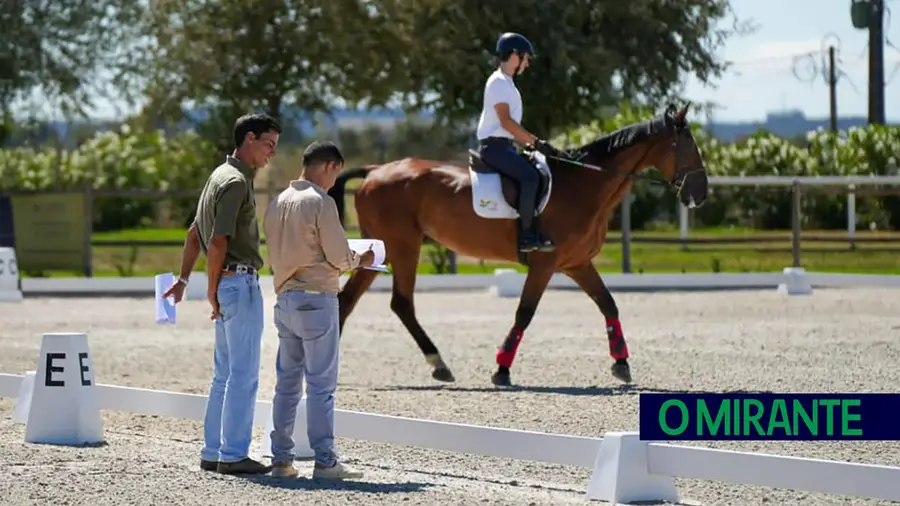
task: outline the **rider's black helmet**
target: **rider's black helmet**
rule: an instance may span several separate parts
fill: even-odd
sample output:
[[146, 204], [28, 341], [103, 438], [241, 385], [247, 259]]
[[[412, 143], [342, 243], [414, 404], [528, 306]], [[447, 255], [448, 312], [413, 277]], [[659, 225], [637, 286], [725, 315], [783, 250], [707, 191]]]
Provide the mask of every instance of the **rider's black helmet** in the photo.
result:
[[496, 45], [496, 53], [504, 62], [511, 54], [516, 53], [522, 54], [529, 53], [533, 58], [536, 54], [532, 43], [524, 36], [519, 33], [508, 32], [501, 35], [498, 39]]

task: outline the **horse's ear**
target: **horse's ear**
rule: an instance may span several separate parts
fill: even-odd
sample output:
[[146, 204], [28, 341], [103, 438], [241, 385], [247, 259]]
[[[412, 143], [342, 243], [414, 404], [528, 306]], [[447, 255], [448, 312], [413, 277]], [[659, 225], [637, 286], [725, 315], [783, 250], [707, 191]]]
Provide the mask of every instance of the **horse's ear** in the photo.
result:
[[675, 120], [680, 123], [684, 121], [687, 113], [691, 105], [691, 101], [688, 101], [681, 110], [677, 112], [675, 116]]

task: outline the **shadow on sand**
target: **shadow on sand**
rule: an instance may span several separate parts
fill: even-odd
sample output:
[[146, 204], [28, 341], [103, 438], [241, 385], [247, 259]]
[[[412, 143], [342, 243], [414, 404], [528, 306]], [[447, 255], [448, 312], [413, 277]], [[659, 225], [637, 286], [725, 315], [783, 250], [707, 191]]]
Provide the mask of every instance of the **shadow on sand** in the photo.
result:
[[643, 393], [698, 394], [759, 394], [774, 393], [770, 391], [737, 390], [713, 392], [701, 390], [679, 389], [671, 389], [644, 387], [634, 384], [628, 384], [613, 387], [585, 386], [587, 387], [561, 386], [515, 385], [507, 387], [496, 387], [492, 386], [480, 387], [465, 387], [449, 385], [394, 385], [372, 388], [373, 391], [432, 391], [478, 393], [496, 392], [500, 393], [509, 392], [523, 392], [545, 394], [554, 394], [574, 396], [603, 396], [636, 395]]
[[235, 475], [252, 482], [261, 485], [288, 490], [335, 490], [379, 494], [413, 493], [420, 492], [438, 485], [431, 483], [415, 482], [379, 483], [367, 482], [364, 478], [358, 481], [348, 480], [316, 480], [302, 476], [294, 478], [283, 478], [266, 475], [261, 476], [257, 475]]

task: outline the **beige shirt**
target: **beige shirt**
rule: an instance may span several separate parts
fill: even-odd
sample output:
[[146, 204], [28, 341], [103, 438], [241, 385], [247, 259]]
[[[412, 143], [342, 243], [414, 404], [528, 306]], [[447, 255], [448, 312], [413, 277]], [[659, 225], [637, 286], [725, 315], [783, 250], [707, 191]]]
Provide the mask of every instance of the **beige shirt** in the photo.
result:
[[346, 233], [341, 225], [335, 201], [319, 186], [312, 182], [300, 179], [292, 181], [288, 187], [270, 202], [264, 216], [264, 225], [269, 263], [274, 272], [274, 287], [277, 295], [291, 289], [335, 293], [339, 291], [339, 278], [342, 272], [356, 268], [359, 263], [359, 255], [349, 248]]

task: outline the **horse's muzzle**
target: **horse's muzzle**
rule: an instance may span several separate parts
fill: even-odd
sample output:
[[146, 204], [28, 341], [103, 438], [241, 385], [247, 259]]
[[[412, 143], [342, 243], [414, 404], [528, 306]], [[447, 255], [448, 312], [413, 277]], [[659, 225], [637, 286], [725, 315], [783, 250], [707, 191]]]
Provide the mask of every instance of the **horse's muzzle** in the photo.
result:
[[690, 209], [701, 207], [708, 197], [708, 177], [705, 171], [701, 170], [687, 172], [676, 180], [675, 185], [678, 190], [679, 199], [684, 206]]

